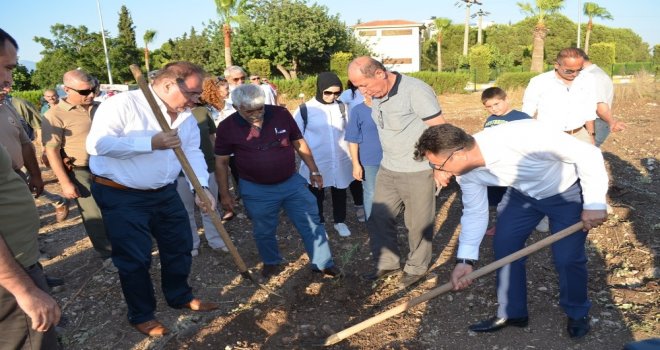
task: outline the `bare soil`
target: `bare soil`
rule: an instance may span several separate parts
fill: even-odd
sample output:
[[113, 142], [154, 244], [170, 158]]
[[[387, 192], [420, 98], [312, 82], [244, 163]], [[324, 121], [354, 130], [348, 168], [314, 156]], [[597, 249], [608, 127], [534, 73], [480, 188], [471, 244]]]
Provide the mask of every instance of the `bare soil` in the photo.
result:
[[[433, 264], [427, 281], [403, 292], [396, 289], [397, 276], [374, 284], [359, 279], [360, 275], [372, 269], [364, 223], [358, 223], [349, 205], [348, 224], [353, 233], [352, 237], [340, 238], [330, 223], [326, 224], [335, 258], [347, 276], [339, 281], [321, 277], [311, 272], [299, 235], [284, 215], [278, 232], [281, 250], [288, 263], [284, 271], [266, 284], [280, 296], [270, 295], [241, 277], [229, 255], [212, 251], [204, 242], [199, 256], [194, 258], [190, 281], [198, 298], [220, 302], [220, 310], [208, 313], [194, 313], [169, 308], [164, 301], [159, 285], [159, 262], [157, 250], [153, 254], [152, 276], [158, 299], [157, 317], [175, 332], [163, 338], [147, 338], [136, 331], [127, 323], [125, 306], [117, 274], [105, 272], [84, 231], [79, 214], [74, 204], [68, 221], [56, 224], [52, 207], [45, 199], [36, 199], [41, 216], [40, 245], [55, 258], [44, 264], [47, 274], [66, 279], [65, 289], [53, 294], [63, 309], [64, 320], [59, 330], [65, 349], [309, 349], [318, 347], [331, 334], [342, 330], [447, 282], [455, 254], [461, 211], [460, 191], [455, 184], [441, 191], [437, 205]], [[611, 175], [610, 202], [614, 211], [605, 224], [589, 233], [588, 244], [592, 330], [582, 341], [570, 340], [565, 331], [565, 315], [558, 306], [558, 283], [548, 250], [539, 251], [527, 261], [530, 325], [524, 329], [511, 327], [493, 334], [475, 334], [466, 330], [470, 324], [493, 315], [496, 311], [495, 280], [493, 274], [484, 277], [467, 290], [443, 295], [363, 331], [335, 345], [330, 349], [621, 349], [625, 343], [660, 335], [659, 275], [660, 267], [658, 150], [660, 130], [657, 83], [650, 93], [617, 100], [615, 116], [628, 124], [628, 130], [611, 136], [602, 148]], [[459, 95], [444, 95], [439, 97], [448, 121], [475, 133], [481, 128], [485, 115], [477, 93]], [[261, 263], [252, 238], [250, 222], [243, 214], [226, 225], [235, 245], [255, 277], [260, 276]], [[492, 261], [492, 238], [486, 237], [481, 248], [481, 266]], [[49, 190], [57, 193], [60, 189], [51, 172], [44, 168]], [[407, 250], [406, 231], [400, 219], [400, 248]], [[511, 95], [514, 106], [520, 106], [521, 92]], [[529, 243], [542, 239], [544, 234], [534, 233]]]

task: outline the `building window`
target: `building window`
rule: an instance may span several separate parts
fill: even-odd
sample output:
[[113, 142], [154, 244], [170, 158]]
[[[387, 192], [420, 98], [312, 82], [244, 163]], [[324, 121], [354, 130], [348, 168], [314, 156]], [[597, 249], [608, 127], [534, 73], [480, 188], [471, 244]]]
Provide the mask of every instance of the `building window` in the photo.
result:
[[382, 63], [387, 65], [402, 64], [412, 64], [412, 58], [386, 58], [382, 60]]
[[382, 30], [382, 36], [405, 36], [412, 35], [412, 29], [398, 29], [394, 30]]
[[358, 32], [359, 34], [359, 36], [375, 36], [377, 35], [377, 31], [375, 30], [362, 30]]

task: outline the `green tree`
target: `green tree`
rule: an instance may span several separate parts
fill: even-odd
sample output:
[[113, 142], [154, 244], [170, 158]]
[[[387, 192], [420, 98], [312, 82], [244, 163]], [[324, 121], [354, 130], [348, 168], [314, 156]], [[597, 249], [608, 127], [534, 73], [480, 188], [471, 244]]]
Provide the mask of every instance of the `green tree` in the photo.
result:
[[299, 72], [317, 72], [328, 69], [331, 55], [336, 52], [341, 51], [361, 54], [368, 53], [367, 49], [356, 41], [344, 24], [339, 20], [338, 15], [330, 16], [326, 7], [315, 4], [308, 6], [304, 0], [276, 0], [272, 1], [262, 0], [255, 4], [250, 14], [251, 21], [244, 24], [235, 39], [235, 55], [245, 62], [252, 58], [266, 58], [270, 60], [286, 79], [296, 79]]
[[528, 2], [524, 3], [518, 2], [517, 4], [523, 13], [534, 19], [536, 22], [533, 33], [532, 58], [530, 71], [535, 72], [542, 72], [544, 69], [544, 44], [548, 31], [548, 29], [545, 22], [546, 16], [559, 11], [563, 6], [564, 0], [535, 0], [535, 6], [533, 6]]
[[149, 58], [149, 50], [148, 46], [152, 43], [157, 33], [157, 31], [153, 30], [146, 30], [143, 36], [144, 44], [145, 45], [144, 50], [144, 58], [146, 70], [148, 72], [150, 71]]
[[608, 19], [612, 20], [613, 18], [609, 11], [595, 3], [591, 2], [585, 2], [583, 9], [584, 13], [588, 18], [587, 28], [585, 36], [584, 50], [587, 54], [589, 52], [589, 48], [590, 36], [593, 29], [593, 18]]
[[610, 74], [612, 74], [612, 68], [615, 61], [615, 43], [594, 43], [592, 46], [592, 51], [590, 55], [590, 61], [596, 64], [606, 71]]
[[655, 44], [653, 50], [653, 64], [656, 65], [660, 65], [660, 44]]
[[59, 23], [51, 26], [52, 39], [37, 36], [33, 40], [45, 47], [41, 52], [43, 58], [37, 63], [36, 68], [32, 76], [32, 82], [43, 89], [54, 86], [62, 82], [63, 75], [66, 71], [78, 68], [82, 68], [91, 74], [100, 78], [105, 76], [106, 68], [102, 42], [100, 33], [90, 33], [85, 25], [76, 27]]
[[451, 20], [447, 18], [441, 18], [436, 18], [432, 21], [436, 31], [437, 61], [437, 71], [440, 72], [442, 71], [442, 49], [443, 31], [447, 30], [451, 25]]
[[470, 66], [472, 73], [476, 78], [475, 84], [488, 82], [490, 74], [490, 65], [493, 59], [493, 54], [491, 48], [487, 45], [476, 45], [471, 47], [469, 53], [468, 58]]
[[113, 67], [113, 77], [116, 76], [120, 82], [125, 82], [133, 81], [133, 76], [129, 69], [130, 64], [140, 64], [140, 52], [137, 47], [135, 28], [130, 12], [126, 6], [122, 5], [119, 13], [118, 30], [118, 35], [116, 39], [110, 41], [110, 57]]
[[214, 0], [216, 5], [216, 9], [221, 22], [224, 42], [224, 49], [225, 67], [228, 67], [232, 65], [231, 41], [232, 33], [231, 23], [240, 23], [246, 19], [246, 11], [250, 9], [250, 5], [247, 0]]
[[181, 38], [177, 38], [169, 41], [171, 46], [171, 50], [169, 59], [176, 61], [188, 61], [199, 65], [205, 68], [205, 65], [211, 60], [209, 45], [209, 39], [207, 33], [204, 31], [199, 35], [193, 26], [189, 34], [185, 33]]
[[12, 73], [14, 83], [13, 84], [12, 89], [18, 91], [22, 91], [35, 90], [39, 88], [31, 82], [32, 71], [29, 71], [26, 66], [22, 65], [23, 64], [18, 63], [16, 67]]

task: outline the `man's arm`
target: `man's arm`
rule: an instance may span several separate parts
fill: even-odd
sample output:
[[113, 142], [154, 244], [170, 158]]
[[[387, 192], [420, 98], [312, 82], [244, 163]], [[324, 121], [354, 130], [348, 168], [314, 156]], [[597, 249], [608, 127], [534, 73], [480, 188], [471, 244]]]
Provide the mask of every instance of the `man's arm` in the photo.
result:
[[78, 192], [77, 188], [70, 178], [66, 169], [60, 152], [61, 149], [58, 145], [57, 147], [51, 146], [46, 146], [45, 150], [48, 161], [51, 167], [59, 182], [62, 189], [62, 195], [66, 198], [70, 199], [74, 199], [80, 197], [80, 193]]
[[28, 315], [32, 322], [31, 327], [35, 330], [43, 332], [58, 324], [61, 314], [61, 310], [53, 298], [45, 292], [38, 288], [16, 260], [6, 244], [4, 238], [0, 235], [0, 285], [12, 294], [16, 299], [19, 307]]
[[363, 169], [360, 163], [359, 158], [359, 144], [355, 143], [349, 142], [349, 150], [351, 158], [353, 169], [352, 173], [354, 178], [359, 181], [363, 181]]
[[609, 127], [612, 132], [617, 132], [622, 131], [626, 129], [627, 125], [613, 117], [611, 110], [608, 104], [603, 102], [598, 103], [596, 113], [600, 119], [607, 123]]
[[[308, 145], [302, 137], [301, 139], [293, 140], [292, 143], [295, 149], [302, 160], [307, 166], [311, 170], [309, 171], [315, 173], [319, 172], [319, 170], [315, 163], [311, 150]], [[310, 176], [310, 181], [312, 186], [318, 188], [323, 188], [323, 181], [322, 176], [318, 175]]]
[[25, 143], [21, 145], [22, 149], [22, 155], [25, 166], [30, 176], [28, 184], [30, 191], [34, 192], [37, 198], [43, 192], [44, 188], [44, 184], [42, 178], [41, 173], [36, 156], [35, 149], [31, 143]]
[[221, 199], [221, 203], [222, 207], [225, 212], [233, 212], [233, 209], [235, 202], [229, 191], [229, 163], [230, 155], [215, 155], [215, 174]]

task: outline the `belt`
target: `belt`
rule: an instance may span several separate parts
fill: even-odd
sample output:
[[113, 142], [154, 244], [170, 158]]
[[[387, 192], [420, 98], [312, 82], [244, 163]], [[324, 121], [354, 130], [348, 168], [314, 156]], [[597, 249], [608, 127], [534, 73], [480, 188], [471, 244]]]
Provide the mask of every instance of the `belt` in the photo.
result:
[[93, 181], [102, 185], [121, 190], [126, 191], [149, 192], [156, 192], [161, 190], [167, 186], [165, 186], [155, 189], [148, 189], [144, 190], [140, 189], [136, 189], [128, 187], [113, 181], [107, 178], [99, 176], [92, 174], [91, 176]]
[[572, 130], [565, 130], [564, 132], [571, 135], [575, 134], [582, 130], [584, 127], [585, 126], [581, 126], [577, 128]]

